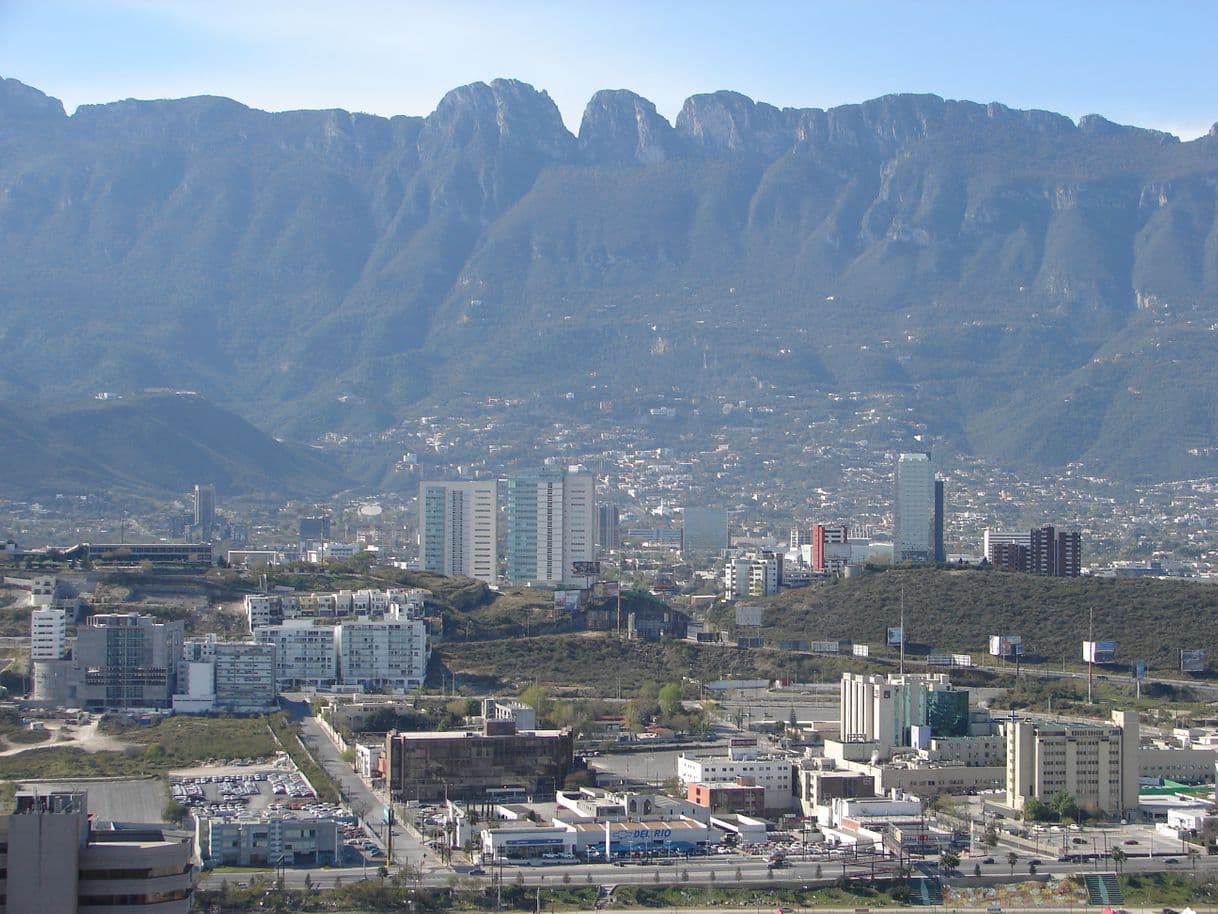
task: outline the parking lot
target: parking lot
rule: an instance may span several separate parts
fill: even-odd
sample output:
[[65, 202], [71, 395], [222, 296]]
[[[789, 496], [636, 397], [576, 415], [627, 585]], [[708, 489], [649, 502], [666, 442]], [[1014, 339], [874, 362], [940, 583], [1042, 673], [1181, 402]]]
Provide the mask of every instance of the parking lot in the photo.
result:
[[193, 815], [212, 817], [247, 815], [259, 815], [274, 805], [289, 810], [301, 810], [315, 800], [316, 794], [304, 779], [295, 771], [280, 767], [225, 766], [221, 768], [203, 768], [173, 773], [169, 777], [170, 792], [173, 799], [190, 809]]

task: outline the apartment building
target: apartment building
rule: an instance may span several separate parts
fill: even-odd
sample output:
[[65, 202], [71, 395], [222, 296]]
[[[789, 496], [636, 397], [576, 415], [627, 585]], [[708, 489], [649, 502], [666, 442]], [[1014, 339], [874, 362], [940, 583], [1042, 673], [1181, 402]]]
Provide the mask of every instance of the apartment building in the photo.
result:
[[255, 643], [274, 645], [276, 688], [280, 691], [304, 687], [322, 688], [333, 685], [337, 679], [336, 627], [314, 625], [312, 620], [287, 620], [279, 624], [263, 626], [253, 629]]
[[421, 568], [444, 575], [461, 575], [493, 584], [497, 581], [497, 489], [495, 482], [425, 482], [420, 483], [418, 506], [419, 551]]
[[277, 701], [276, 676], [276, 649], [273, 643], [219, 641], [214, 634], [203, 639], [185, 641], [178, 678], [179, 690], [173, 697], [174, 711], [180, 713], [206, 713], [214, 711], [229, 713], [263, 713], [275, 709]]
[[782, 555], [769, 551], [756, 551], [730, 557], [726, 560], [723, 572], [723, 582], [726, 600], [734, 600], [743, 597], [759, 597], [778, 592], [781, 582]]
[[575, 564], [593, 562], [596, 558], [596, 525], [595, 478], [589, 474], [551, 470], [510, 474], [507, 483], [507, 577], [510, 581], [543, 584], [582, 583], [587, 576], [576, 574]]
[[348, 621], [337, 627], [338, 672], [343, 685], [357, 685], [364, 689], [411, 689], [420, 687], [425, 677], [429, 654], [426, 626], [422, 620]]
[[64, 610], [42, 607], [33, 610], [31, 614], [31, 661], [60, 660], [66, 655], [66, 635], [67, 615]]

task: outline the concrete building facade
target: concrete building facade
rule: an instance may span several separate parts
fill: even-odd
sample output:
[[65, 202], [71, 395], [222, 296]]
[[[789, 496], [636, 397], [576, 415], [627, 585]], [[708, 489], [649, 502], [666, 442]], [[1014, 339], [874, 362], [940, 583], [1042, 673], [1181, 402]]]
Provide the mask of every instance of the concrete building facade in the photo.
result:
[[190, 836], [173, 836], [157, 825], [111, 827], [92, 821], [87, 811], [87, 795], [82, 792], [57, 792], [48, 794], [18, 793], [15, 812], [0, 819], [0, 912], [73, 914], [78, 911], [118, 914], [125, 912], [155, 912], [159, 914], [187, 914], [190, 908], [192, 887]]
[[1007, 764], [1006, 771], [1007, 805], [1020, 811], [1031, 798], [1046, 802], [1061, 790], [1070, 793], [1080, 808], [1090, 813], [1115, 816], [1134, 815], [1138, 807], [1139, 724], [1136, 712], [1114, 711], [1112, 725], [1017, 720], [1007, 724]]
[[494, 481], [428, 482], [420, 483], [418, 506], [419, 551], [421, 567], [425, 570], [447, 575], [462, 575], [495, 585], [497, 578], [497, 487]]
[[507, 481], [507, 578], [511, 581], [554, 585], [581, 581], [583, 577], [574, 574], [574, 563], [596, 561], [596, 525], [595, 478], [588, 474], [545, 470], [510, 474]]

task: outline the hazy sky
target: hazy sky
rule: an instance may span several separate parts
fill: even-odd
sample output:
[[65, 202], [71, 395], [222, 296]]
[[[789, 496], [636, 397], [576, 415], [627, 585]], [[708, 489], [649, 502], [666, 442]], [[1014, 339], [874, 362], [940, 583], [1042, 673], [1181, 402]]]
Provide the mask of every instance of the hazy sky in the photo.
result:
[[63, 100], [69, 112], [82, 103], [213, 94], [270, 110], [335, 107], [386, 115], [429, 113], [448, 89], [501, 76], [523, 79], [553, 96], [569, 128], [577, 130], [583, 107], [597, 88], [629, 88], [652, 100], [671, 121], [688, 95], [727, 88], [779, 106], [826, 107], [895, 92], [932, 92], [946, 97], [1054, 110], [1073, 117], [1097, 112], [1115, 121], [1165, 129], [1191, 140], [1218, 120], [1218, 72], [1213, 45], [1218, 29], [1218, 2], [1123, 2], [1116, 0], [901, 2], [680, 2], [539, 2], [332, 0], [0, 0], [0, 75], [19, 79]]

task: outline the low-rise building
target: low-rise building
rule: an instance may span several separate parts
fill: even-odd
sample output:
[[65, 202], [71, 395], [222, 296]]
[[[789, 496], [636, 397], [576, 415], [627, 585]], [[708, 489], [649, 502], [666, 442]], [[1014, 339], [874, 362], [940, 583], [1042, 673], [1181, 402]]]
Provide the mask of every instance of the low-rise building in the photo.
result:
[[739, 777], [735, 782], [712, 782], [704, 783], [692, 782], [687, 785], [687, 801], [715, 812], [738, 813], [751, 816], [763, 815], [765, 811], [765, 788]]
[[528, 795], [554, 795], [572, 769], [574, 738], [570, 730], [547, 730], [519, 731], [511, 721], [486, 722], [481, 733], [468, 731], [387, 733], [386, 738], [387, 786], [396, 801], [416, 800], [433, 801], [446, 798], [468, 800], [493, 798], [492, 792], [520, 788]]
[[276, 817], [264, 819], [222, 818], [199, 817], [196, 821], [196, 838], [202, 863], [211, 866], [325, 866], [338, 862], [341, 843], [339, 823], [329, 818]]
[[694, 755], [682, 754], [677, 760], [677, 777], [684, 788], [693, 783], [734, 782], [739, 778], [750, 779], [765, 790], [765, 808], [769, 810], [783, 810], [791, 808], [794, 802], [793, 779], [793, 764], [791, 758], [758, 754], [754, 740], [752, 745], [730, 746], [728, 756]]

